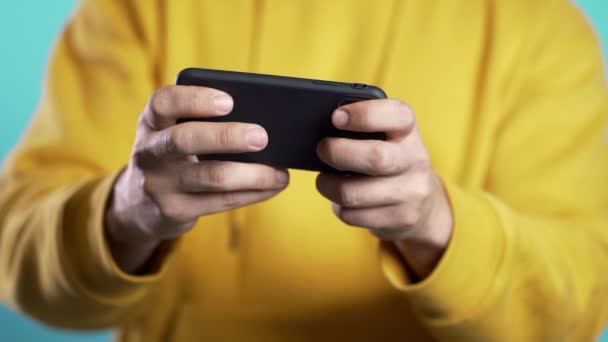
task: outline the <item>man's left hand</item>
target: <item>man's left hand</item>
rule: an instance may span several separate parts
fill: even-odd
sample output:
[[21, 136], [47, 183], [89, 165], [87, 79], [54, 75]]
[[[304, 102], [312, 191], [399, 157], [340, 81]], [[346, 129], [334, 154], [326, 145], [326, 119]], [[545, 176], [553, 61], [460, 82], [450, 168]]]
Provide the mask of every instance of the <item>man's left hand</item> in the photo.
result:
[[402, 101], [394, 99], [361, 101], [340, 107], [333, 113], [332, 122], [338, 129], [361, 132], [386, 132], [386, 140], [357, 140], [341, 138], [327, 138], [320, 142], [316, 151], [321, 160], [338, 170], [356, 173], [360, 175], [320, 174], [317, 179], [317, 187], [321, 194], [332, 201], [335, 214], [347, 224], [365, 228], [381, 239], [393, 241], [410, 269], [420, 279], [429, 275], [437, 263], [447, 246], [451, 236], [453, 220], [450, 204], [441, 181], [432, 169], [429, 155], [423, 141], [412, 109]]

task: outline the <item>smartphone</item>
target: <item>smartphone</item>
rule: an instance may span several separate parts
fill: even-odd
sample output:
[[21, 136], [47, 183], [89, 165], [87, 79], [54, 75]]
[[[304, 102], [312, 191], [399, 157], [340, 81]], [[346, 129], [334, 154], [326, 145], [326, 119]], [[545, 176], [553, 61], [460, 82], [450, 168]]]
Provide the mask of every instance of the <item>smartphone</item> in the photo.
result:
[[233, 154], [222, 154], [204, 155], [205, 159], [251, 163], [259, 163], [281, 168], [289, 168], [325, 172], [338, 172], [319, 159], [316, 153], [316, 146], [325, 137], [338, 137], [354, 139], [385, 140], [384, 132], [367, 133], [339, 130], [332, 124], [331, 117], [335, 109], [342, 105], [359, 101], [387, 98], [385, 92], [377, 87], [359, 83], [348, 83], [260, 74], [195, 68], [189, 68], [180, 72], [177, 78], [177, 85], [199, 86], [213, 88], [226, 92], [232, 96], [234, 103], [233, 112], [220, 117], [195, 119], [193, 120], [216, 122], [239, 122], [259, 124], [266, 129], [269, 139], [267, 147], [263, 151]]

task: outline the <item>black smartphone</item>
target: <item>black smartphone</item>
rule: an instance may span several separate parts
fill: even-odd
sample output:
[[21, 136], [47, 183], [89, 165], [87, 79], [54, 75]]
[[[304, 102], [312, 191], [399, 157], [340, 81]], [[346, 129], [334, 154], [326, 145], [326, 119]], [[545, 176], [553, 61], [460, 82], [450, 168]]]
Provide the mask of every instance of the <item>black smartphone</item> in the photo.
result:
[[324, 137], [340, 137], [354, 139], [366, 139], [385, 140], [385, 134], [381, 132], [367, 133], [339, 130], [332, 125], [331, 116], [335, 109], [342, 105], [365, 100], [386, 98], [385, 92], [378, 87], [357, 83], [347, 83], [250, 73], [193, 68], [189, 68], [180, 72], [177, 78], [177, 85], [200, 86], [214, 88], [230, 94], [235, 102], [232, 112], [224, 116], [211, 118], [193, 119], [214, 122], [239, 122], [259, 124], [266, 129], [269, 139], [267, 147], [263, 151], [234, 154], [222, 154], [206, 155], [205, 159], [265, 164], [276, 167], [326, 172], [337, 172], [322, 161], [316, 155], [316, 146]]

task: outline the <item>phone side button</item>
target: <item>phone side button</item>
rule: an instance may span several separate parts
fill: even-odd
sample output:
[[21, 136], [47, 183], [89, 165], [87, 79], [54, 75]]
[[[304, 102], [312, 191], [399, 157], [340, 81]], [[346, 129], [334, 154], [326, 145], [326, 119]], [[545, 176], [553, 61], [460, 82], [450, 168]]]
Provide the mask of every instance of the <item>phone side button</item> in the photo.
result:
[[340, 86], [343, 84], [336, 82], [324, 81], [314, 80], [311, 82], [316, 84], [323, 85], [336, 86]]

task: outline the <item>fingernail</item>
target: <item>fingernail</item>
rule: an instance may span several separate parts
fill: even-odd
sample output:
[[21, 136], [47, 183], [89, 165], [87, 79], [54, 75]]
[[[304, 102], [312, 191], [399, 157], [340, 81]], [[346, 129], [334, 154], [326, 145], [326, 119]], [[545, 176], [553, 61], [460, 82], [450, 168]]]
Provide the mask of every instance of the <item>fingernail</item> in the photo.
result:
[[216, 109], [219, 114], [227, 114], [232, 110], [233, 106], [233, 101], [231, 97], [225, 94], [221, 94], [214, 97], [214, 102]]
[[283, 170], [276, 170], [276, 178], [278, 183], [282, 185], [287, 184], [289, 177], [287, 172]]
[[260, 127], [255, 126], [248, 129], [246, 134], [246, 138], [248, 143], [252, 148], [256, 149], [260, 149], [266, 146], [267, 142], [267, 135], [264, 129]]
[[346, 111], [342, 110], [336, 110], [333, 115], [332, 118], [333, 124], [337, 127], [343, 127], [347, 124], [349, 119], [348, 114]]

